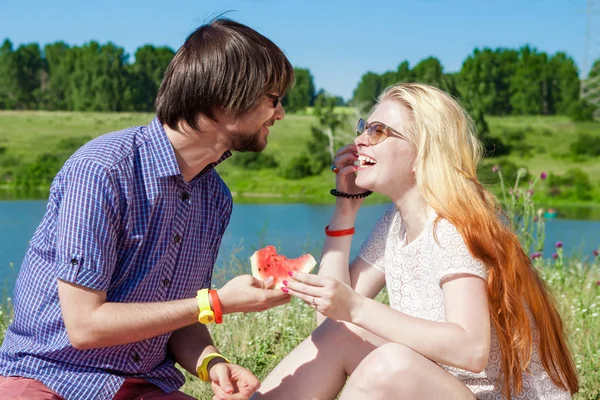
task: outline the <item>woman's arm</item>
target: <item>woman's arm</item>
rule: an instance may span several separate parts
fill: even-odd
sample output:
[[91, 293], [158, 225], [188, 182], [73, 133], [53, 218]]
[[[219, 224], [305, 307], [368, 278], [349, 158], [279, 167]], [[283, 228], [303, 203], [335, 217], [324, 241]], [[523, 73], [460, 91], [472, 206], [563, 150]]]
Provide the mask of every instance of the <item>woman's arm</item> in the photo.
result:
[[[320, 262], [318, 275], [335, 279], [350, 286], [359, 294], [366, 297], [373, 298], [379, 293], [385, 284], [385, 275], [381, 272], [367, 263], [362, 259], [357, 257], [348, 268], [349, 256], [353, 235], [334, 237], [326, 236], [326, 237]], [[339, 230], [354, 227], [356, 216], [356, 211], [341, 204], [336, 209], [329, 225], [329, 230]], [[318, 312], [317, 315], [317, 324], [321, 323], [327, 318]]]
[[288, 282], [289, 293], [310, 303], [314, 295], [317, 310], [326, 317], [350, 322], [390, 341], [403, 344], [436, 362], [479, 373], [485, 368], [489, 356], [490, 338], [490, 321], [485, 280], [478, 277], [466, 274], [456, 275], [443, 281], [444, 305], [446, 316], [446, 322], [437, 322], [414, 317], [395, 310], [388, 306], [360, 295], [347, 285], [332, 279], [294, 272], [294, 279]]
[[475, 372], [481, 372], [487, 364], [490, 345], [490, 320], [485, 281], [481, 278], [470, 275], [455, 276], [443, 284], [445, 314], [447, 322], [436, 322], [410, 316], [395, 310], [388, 306], [369, 299], [364, 299], [361, 306], [353, 312], [351, 322], [389, 340], [403, 344], [436, 362]]

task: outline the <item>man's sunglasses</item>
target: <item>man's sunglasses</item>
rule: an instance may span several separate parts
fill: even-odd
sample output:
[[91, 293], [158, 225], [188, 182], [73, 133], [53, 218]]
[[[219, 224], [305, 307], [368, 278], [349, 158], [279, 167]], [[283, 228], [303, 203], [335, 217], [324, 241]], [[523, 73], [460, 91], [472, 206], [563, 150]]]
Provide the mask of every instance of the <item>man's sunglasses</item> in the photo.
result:
[[276, 96], [271, 94], [266, 94], [266, 96], [272, 100], [273, 100], [273, 108], [276, 108], [280, 101], [281, 101], [281, 97]]
[[357, 123], [356, 132], [357, 137], [361, 135], [366, 131], [367, 135], [367, 140], [370, 145], [374, 145], [380, 143], [392, 134], [393, 134], [405, 139], [405, 136], [400, 133], [394, 129], [380, 122], [374, 121], [369, 124], [362, 118], [360, 118]]

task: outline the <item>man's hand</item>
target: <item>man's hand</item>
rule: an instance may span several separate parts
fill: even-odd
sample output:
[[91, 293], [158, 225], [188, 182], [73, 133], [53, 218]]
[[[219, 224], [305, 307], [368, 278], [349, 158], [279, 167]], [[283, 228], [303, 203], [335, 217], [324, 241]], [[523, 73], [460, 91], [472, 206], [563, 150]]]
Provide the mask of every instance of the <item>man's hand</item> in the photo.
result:
[[246, 369], [238, 365], [221, 362], [212, 366], [209, 371], [209, 375], [212, 389], [214, 393], [213, 400], [244, 400], [249, 398], [253, 393], [257, 391], [260, 385], [260, 381], [255, 377], [253, 373]]
[[221, 302], [223, 314], [239, 312], [254, 312], [263, 311], [270, 308], [284, 304], [290, 301], [291, 296], [278, 289], [272, 289], [274, 281], [270, 278], [264, 282], [257, 279], [250, 275], [242, 275], [232, 279], [217, 292]]

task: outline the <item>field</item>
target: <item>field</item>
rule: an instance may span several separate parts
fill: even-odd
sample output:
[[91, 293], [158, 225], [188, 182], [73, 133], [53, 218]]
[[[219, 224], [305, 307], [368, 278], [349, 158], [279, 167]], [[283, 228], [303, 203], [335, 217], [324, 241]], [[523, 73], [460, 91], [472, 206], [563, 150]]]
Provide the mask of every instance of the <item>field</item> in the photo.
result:
[[[5, 111], [0, 113], [0, 183], [5, 176], [3, 187], [10, 188], [10, 183], [21, 171], [20, 167], [32, 162], [45, 153], [51, 154], [65, 151], [65, 146], [76, 146], [101, 134], [134, 125], [148, 124], [153, 115], [140, 113], [84, 113], [62, 112], [17, 112]], [[509, 161], [520, 167], [525, 167], [533, 178], [543, 171], [562, 174], [570, 169], [579, 168], [589, 176], [591, 187], [591, 199], [584, 200], [572, 198], [565, 199], [545, 197], [541, 192], [538, 201], [549, 206], [561, 204], [593, 206], [600, 201], [600, 163], [597, 158], [570, 156], [569, 147], [582, 133], [600, 138], [600, 125], [595, 123], [573, 123], [566, 117], [487, 117], [492, 136], [502, 137], [516, 131], [521, 132], [521, 137], [513, 145], [514, 149], [510, 155], [500, 158], [488, 158], [482, 163], [481, 170], [486, 174], [495, 163]], [[303, 115], [288, 115], [271, 129], [269, 141], [265, 154], [274, 156], [280, 167], [253, 171], [238, 167], [228, 160], [217, 168], [230, 187], [238, 202], [296, 202], [327, 203], [333, 201], [328, 192], [334, 182], [333, 176], [327, 169], [317, 176], [294, 180], [287, 180], [282, 177], [281, 170], [295, 155], [302, 151], [310, 137], [310, 129], [317, 121], [309, 112]], [[351, 141], [353, 129], [349, 118], [346, 139]], [[18, 196], [11, 190], [4, 190], [3, 198]], [[48, 187], [42, 187], [38, 197], [44, 197]], [[370, 202], [383, 201], [376, 196], [371, 196]], [[497, 191], [496, 182], [490, 182], [493, 190]]]

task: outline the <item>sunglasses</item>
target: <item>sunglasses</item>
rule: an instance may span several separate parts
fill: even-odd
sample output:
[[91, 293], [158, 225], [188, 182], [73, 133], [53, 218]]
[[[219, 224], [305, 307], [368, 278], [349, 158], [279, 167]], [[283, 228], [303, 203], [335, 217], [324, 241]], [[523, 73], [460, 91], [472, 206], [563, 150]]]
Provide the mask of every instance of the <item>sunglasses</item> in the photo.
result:
[[276, 108], [281, 100], [281, 97], [276, 96], [271, 94], [266, 94], [266, 96], [272, 100], [273, 100], [273, 108]]
[[369, 124], [362, 118], [360, 118], [357, 123], [356, 132], [357, 137], [361, 135], [366, 131], [369, 145], [374, 145], [380, 143], [392, 134], [396, 135], [402, 138], [406, 137], [394, 129], [380, 122], [374, 121]]

